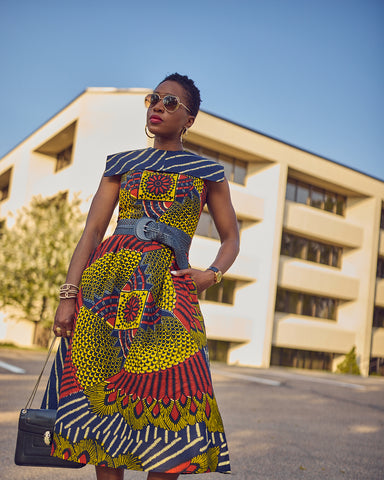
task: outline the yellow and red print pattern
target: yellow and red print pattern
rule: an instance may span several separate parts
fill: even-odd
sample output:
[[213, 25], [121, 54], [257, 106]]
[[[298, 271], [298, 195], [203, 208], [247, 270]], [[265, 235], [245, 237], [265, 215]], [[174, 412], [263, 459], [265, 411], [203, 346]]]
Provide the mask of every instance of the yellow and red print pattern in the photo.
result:
[[[173, 251], [162, 244], [142, 241], [132, 235], [113, 235], [102, 243], [93, 253], [83, 274], [77, 306], [75, 329], [66, 353], [61, 352], [63, 372], [61, 377], [60, 396], [53, 446], [53, 455], [84, 463], [137, 470], [181, 473], [230, 472], [230, 465], [224, 429], [212, 387], [204, 323], [198, 303], [195, 285], [189, 277], [175, 277], [169, 272], [178, 268]], [[144, 215], [182, 230], [192, 237], [206, 199], [206, 181], [189, 175], [148, 170], [140, 171], [132, 170], [122, 175], [120, 197], [119, 218], [139, 218]]]

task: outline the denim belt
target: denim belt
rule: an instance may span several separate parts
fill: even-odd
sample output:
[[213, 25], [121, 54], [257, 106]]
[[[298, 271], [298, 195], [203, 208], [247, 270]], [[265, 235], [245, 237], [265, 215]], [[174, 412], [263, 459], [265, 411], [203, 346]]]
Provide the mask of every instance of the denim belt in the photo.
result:
[[145, 241], [156, 241], [170, 247], [174, 252], [177, 264], [180, 269], [185, 269], [189, 268], [188, 261], [188, 253], [192, 238], [180, 229], [156, 221], [148, 217], [143, 217], [139, 219], [120, 219], [113, 234], [118, 235], [124, 234], [133, 235], [140, 240]]

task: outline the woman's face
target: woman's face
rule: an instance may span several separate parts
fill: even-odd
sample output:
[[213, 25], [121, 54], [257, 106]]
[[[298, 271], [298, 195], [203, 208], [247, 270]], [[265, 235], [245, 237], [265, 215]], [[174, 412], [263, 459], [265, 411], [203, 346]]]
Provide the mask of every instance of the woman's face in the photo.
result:
[[[173, 112], [168, 112], [164, 107], [162, 100], [154, 105], [149, 107], [147, 113], [147, 124], [149, 131], [159, 137], [180, 139], [181, 131], [185, 128], [189, 128], [193, 123], [195, 117], [181, 104], [178, 109]], [[180, 102], [189, 107], [188, 103], [188, 99], [184, 89], [180, 84], [174, 81], [166, 81], [158, 85], [154, 92], [159, 94], [163, 99], [163, 96], [168, 94], [175, 95], [179, 98]]]

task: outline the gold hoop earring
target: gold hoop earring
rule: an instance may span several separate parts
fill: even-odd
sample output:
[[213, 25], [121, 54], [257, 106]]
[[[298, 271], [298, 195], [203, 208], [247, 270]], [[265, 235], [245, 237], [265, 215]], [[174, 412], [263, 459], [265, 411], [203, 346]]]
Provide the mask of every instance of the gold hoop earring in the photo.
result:
[[155, 135], [151, 136], [148, 132], [149, 131], [147, 125], [145, 125], [145, 133], [147, 137], [151, 139], [155, 138]]

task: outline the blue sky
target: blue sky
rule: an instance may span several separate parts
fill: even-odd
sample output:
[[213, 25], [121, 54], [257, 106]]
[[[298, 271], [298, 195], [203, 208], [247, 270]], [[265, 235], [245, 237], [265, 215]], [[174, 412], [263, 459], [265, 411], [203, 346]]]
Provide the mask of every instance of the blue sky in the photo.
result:
[[190, 75], [200, 88], [203, 100], [202, 109], [384, 180], [384, 0], [212, 0], [177, 1], [81, 0], [0, 0], [0, 55], [1, 65], [0, 86], [0, 157], [6, 153], [89, 86], [121, 87], [154, 87], [167, 74], [176, 71]]

